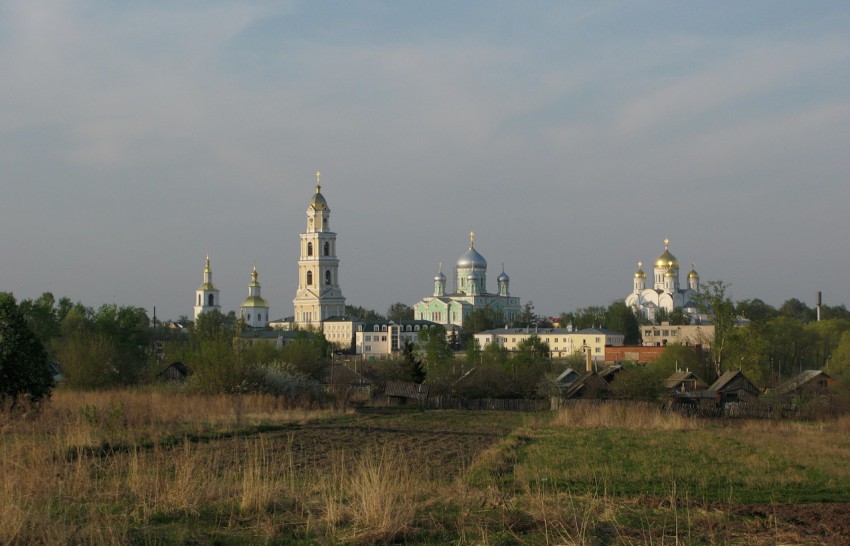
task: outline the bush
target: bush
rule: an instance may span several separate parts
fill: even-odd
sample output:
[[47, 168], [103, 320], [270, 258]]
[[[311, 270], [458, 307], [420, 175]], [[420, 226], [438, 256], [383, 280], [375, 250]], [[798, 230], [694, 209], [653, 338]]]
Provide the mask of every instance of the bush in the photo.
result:
[[311, 402], [321, 400], [324, 396], [324, 388], [319, 382], [300, 372], [293, 365], [283, 362], [275, 361], [258, 368], [258, 373], [262, 378], [263, 390], [271, 394], [284, 397], [292, 401]]

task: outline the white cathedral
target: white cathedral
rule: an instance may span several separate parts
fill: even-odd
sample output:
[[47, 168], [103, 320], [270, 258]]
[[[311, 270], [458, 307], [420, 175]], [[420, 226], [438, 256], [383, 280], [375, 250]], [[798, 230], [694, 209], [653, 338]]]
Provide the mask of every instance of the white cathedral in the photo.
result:
[[658, 310], [662, 309], [669, 313], [680, 308], [687, 316], [695, 316], [698, 312], [694, 299], [699, 290], [699, 276], [692, 262], [692, 268], [687, 277], [688, 286], [684, 288], [680, 287], [680, 272], [678, 259], [668, 250], [669, 240], [665, 239], [664, 243], [665, 247], [664, 251], [655, 261], [653, 270], [654, 280], [652, 288], [647, 288], [647, 276], [642, 267], [642, 262], [638, 262], [638, 268], [633, 277], [633, 291], [625, 299], [625, 304], [650, 321], [655, 321]]
[[446, 277], [442, 272], [442, 266], [434, 281], [434, 291], [432, 296], [424, 298], [414, 305], [414, 320], [428, 320], [439, 324], [462, 326], [465, 318], [472, 310], [489, 309], [501, 314], [504, 321], [509, 324], [521, 313], [520, 297], [511, 296], [509, 292], [509, 277], [503, 270], [497, 279], [498, 293], [487, 293], [486, 280], [487, 261], [474, 249], [474, 233], [470, 233], [469, 249], [457, 260], [455, 269], [454, 290], [450, 293], [446, 293]]
[[[298, 286], [294, 300], [294, 326], [301, 328], [321, 328], [324, 321], [331, 317], [345, 315], [345, 300], [339, 285], [339, 261], [336, 255], [336, 234], [330, 230], [330, 208], [321, 192], [320, 179], [321, 174], [316, 172], [316, 190], [306, 209], [307, 221], [306, 231], [300, 234], [300, 255], [298, 263]], [[255, 265], [248, 288], [248, 296], [240, 305], [240, 317], [248, 327], [261, 328], [269, 326], [269, 305], [262, 296], [257, 270]], [[209, 256], [206, 256], [202, 283], [196, 291], [194, 314], [195, 320], [204, 312], [220, 309], [220, 292], [213, 283]]]

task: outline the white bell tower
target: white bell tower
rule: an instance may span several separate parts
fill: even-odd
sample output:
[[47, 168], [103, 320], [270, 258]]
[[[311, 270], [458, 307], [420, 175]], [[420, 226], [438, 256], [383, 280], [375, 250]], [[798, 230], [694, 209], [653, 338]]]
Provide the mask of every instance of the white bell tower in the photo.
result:
[[345, 299], [340, 289], [338, 272], [339, 261], [336, 255], [336, 234], [329, 229], [330, 209], [321, 191], [320, 179], [321, 173], [316, 171], [316, 191], [307, 208], [307, 230], [300, 234], [299, 283], [294, 303], [294, 321], [297, 326], [303, 328], [321, 328], [323, 321], [331, 317], [345, 315]]
[[194, 319], [198, 318], [200, 314], [215, 309], [220, 310], [220, 299], [219, 291], [212, 282], [212, 273], [208, 254], [205, 261], [205, 268], [203, 274], [203, 282], [196, 291], [196, 296], [194, 310]]

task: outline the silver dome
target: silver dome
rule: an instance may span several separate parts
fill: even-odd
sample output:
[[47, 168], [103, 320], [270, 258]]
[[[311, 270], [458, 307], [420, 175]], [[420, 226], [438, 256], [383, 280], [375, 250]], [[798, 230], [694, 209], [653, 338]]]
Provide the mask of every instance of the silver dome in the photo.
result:
[[476, 251], [472, 246], [458, 259], [456, 266], [459, 268], [487, 268], [487, 263], [483, 256]]
[[498, 283], [499, 282], [509, 282], [510, 279], [508, 275], [503, 271], [497, 278]]

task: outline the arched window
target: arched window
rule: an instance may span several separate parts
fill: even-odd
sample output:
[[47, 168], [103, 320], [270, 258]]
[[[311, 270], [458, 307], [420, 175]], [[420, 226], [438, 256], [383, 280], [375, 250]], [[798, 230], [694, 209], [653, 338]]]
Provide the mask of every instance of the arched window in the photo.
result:
[[308, 271], [306, 275], [306, 279], [307, 283], [308, 286], [312, 285], [313, 277], [312, 271]]
[[324, 256], [329, 256], [330, 254], [330, 246], [328, 241], [324, 242]]
[[209, 294], [208, 299], [209, 303], [207, 304], [210, 306], [214, 306], [214, 294]]
[[200, 306], [202, 305], [202, 295], [200, 294], [198, 294], [198, 300], [197, 305]]
[[325, 284], [327, 285], [331, 285], [331, 272], [330, 270], [326, 270], [325, 275]]
[[251, 320], [251, 315], [252, 314], [248, 313], [246, 319], [249, 323]]
[[312, 256], [313, 254], [313, 247], [312, 242], [308, 242], [307, 245], [307, 256]]

